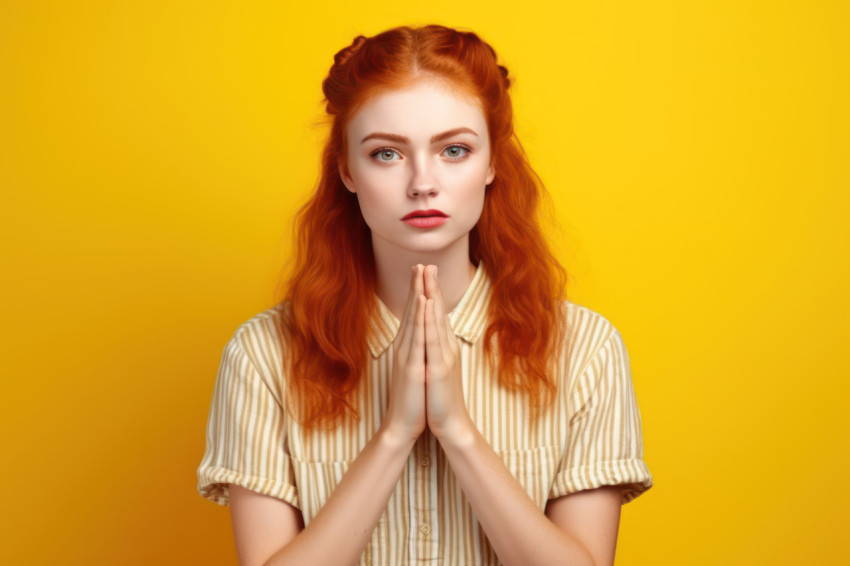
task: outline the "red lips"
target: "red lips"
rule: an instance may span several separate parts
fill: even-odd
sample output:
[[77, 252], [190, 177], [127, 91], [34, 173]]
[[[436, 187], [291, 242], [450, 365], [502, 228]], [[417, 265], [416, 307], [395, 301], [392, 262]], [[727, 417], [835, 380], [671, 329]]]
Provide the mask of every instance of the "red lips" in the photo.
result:
[[435, 209], [430, 209], [426, 210], [420, 210], [414, 211], [404, 216], [401, 220], [404, 220], [415, 217], [429, 217], [434, 216], [443, 217], [447, 217], [449, 216], [439, 210]]

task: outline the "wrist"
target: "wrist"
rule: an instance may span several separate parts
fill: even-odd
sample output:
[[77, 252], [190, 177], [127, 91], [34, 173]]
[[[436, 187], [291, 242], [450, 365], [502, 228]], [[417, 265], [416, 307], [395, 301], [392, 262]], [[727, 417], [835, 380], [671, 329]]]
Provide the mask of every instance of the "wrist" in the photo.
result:
[[375, 435], [378, 443], [383, 447], [393, 452], [408, 454], [411, 452], [417, 439], [398, 431], [392, 427], [387, 425], [385, 421], [379, 428]]
[[446, 449], [454, 448], [463, 450], [471, 448], [479, 437], [480, 433], [472, 420], [467, 415], [465, 417], [436, 428], [432, 428], [432, 432], [442, 446]]

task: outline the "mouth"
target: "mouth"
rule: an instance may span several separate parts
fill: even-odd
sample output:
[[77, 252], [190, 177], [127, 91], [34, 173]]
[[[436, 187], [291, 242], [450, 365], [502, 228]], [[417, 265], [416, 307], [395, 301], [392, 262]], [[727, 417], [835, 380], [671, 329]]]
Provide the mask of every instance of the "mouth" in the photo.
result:
[[412, 218], [423, 217], [436, 217], [445, 218], [449, 216], [439, 210], [435, 209], [429, 209], [427, 210], [420, 210], [414, 211], [404, 216], [401, 220], [407, 220]]

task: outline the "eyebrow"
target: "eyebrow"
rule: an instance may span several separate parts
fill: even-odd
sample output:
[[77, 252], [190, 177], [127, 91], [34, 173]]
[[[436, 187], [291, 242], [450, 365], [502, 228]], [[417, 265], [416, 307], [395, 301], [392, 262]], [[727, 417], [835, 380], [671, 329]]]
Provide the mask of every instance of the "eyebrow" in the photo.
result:
[[[380, 132], [376, 132], [370, 134], [363, 138], [361, 144], [371, 139], [383, 139], [398, 143], [408, 143], [410, 142], [409, 138], [395, 134]], [[469, 133], [478, 137], [478, 134], [472, 129], [465, 127], [459, 127], [435, 135], [430, 139], [430, 143], [434, 143], [454, 136], [461, 133]]]

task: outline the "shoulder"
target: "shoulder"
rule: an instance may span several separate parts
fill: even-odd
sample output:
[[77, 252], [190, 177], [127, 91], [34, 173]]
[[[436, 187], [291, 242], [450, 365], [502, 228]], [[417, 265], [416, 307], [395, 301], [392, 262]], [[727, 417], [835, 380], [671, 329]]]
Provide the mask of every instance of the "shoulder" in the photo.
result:
[[241, 323], [235, 330], [226, 346], [226, 350], [238, 350], [242, 352], [261, 375], [269, 381], [279, 383], [281, 379], [283, 337], [281, 324], [289, 310], [287, 304], [279, 303], [274, 306], [258, 313]]
[[619, 331], [609, 318], [599, 312], [569, 300], [564, 300], [562, 305], [564, 310], [568, 334], [574, 339], [584, 339], [596, 343], [603, 342], [615, 334], [619, 334]]
[[581, 372], [597, 355], [604, 348], [613, 342], [622, 343], [622, 336], [616, 326], [604, 315], [583, 305], [565, 299], [562, 304], [566, 328], [564, 339], [564, 348], [567, 350], [571, 369]]
[[252, 316], [240, 324], [233, 333], [233, 337], [248, 338], [254, 338], [278, 333], [280, 328], [280, 323], [284, 317], [289, 311], [288, 306], [283, 303], [279, 303], [274, 306], [260, 312]]

